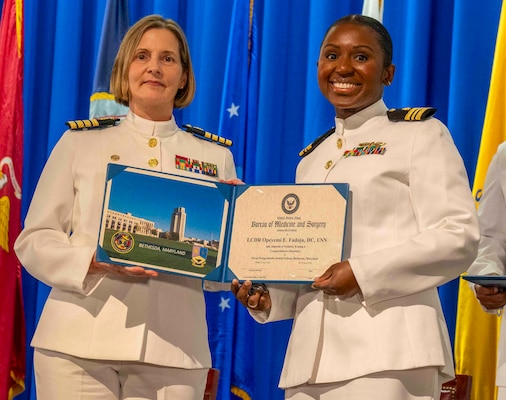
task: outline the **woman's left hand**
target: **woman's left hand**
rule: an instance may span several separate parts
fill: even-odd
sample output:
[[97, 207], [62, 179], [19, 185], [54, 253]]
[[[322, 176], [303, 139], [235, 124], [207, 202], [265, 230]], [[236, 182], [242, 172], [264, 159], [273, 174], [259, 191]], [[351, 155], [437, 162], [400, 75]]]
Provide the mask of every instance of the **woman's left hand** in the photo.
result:
[[118, 275], [124, 275], [140, 277], [147, 277], [149, 278], [158, 276], [158, 272], [150, 269], [146, 269], [140, 266], [123, 266], [102, 262], [96, 261], [96, 254], [94, 253], [93, 257], [90, 263], [88, 273], [93, 274], [105, 273], [109, 274]]
[[494, 286], [491, 287], [483, 286], [476, 284], [475, 287], [476, 296], [482, 306], [489, 310], [500, 309], [506, 305], [506, 291], [502, 288]]
[[244, 182], [239, 179], [235, 178], [237, 179], [224, 180], [220, 180], [220, 183], [224, 183], [232, 185], [241, 185], [245, 184]]
[[240, 303], [247, 308], [256, 311], [268, 311], [271, 307], [271, 302], [270, 295], [266, 286], [260, 283], [253, 284], [250, 280], [246, 280], [242, 285], [237, 279], [233, 279], [231, 285], [231, 291]]
[[315, 279], [312, 285], [313, 288], [321, 290], [326, 294], [336, 296], [342, 299], [347, 299], [359, 293], [360, 289], [356, 280], [354, 274], [348, 261], [344, 261], [332, 265], [319, 277]]

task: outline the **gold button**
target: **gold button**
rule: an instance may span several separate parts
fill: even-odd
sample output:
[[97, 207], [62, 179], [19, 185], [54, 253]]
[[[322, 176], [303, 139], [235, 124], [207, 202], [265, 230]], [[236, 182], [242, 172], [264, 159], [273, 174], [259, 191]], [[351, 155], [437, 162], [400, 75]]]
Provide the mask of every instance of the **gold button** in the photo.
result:
[[150, 159], [148, 162], [148, 164], [152, 167], [156, 167], [158, 164], [158, 160], [156, 159]]
[[337, 148], [340, 149], [342, 148], [343, 142], [341, 138], [340, 137], [337, 141]]
[[157, 144], [157, 139], [155, 138], [150, 138], [148, 142], [149, 147], [155, 147]]
[[110, 157], [112, 161], [117, 161], [121, 158], [120, 157], [119, 155], [111, 155], [111, 157]]
[[332, 161], [330, 160], [328, 161], [327, 162], [325, 166], [326, 169], [329, 169], [332, 165]]

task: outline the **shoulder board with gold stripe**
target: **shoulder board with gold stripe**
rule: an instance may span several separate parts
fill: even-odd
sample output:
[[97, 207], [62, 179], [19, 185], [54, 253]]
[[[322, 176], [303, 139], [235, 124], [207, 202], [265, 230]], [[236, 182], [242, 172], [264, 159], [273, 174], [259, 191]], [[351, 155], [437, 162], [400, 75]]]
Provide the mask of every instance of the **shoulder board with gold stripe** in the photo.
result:
[[335, 127], [333, 127], [327, 131], [316, 139], [310, 144], [298, 153], [300, 157], [304, 157], [309, 154], [335, 131]]
[[390, 121], [420, 121], [425, 120], [433, 116], [438, 109], [431, 107], [409, 107], [407, 108], [403, 108], [391, 109], [387, 111], [387, 116]]
[[183, 127], [186, 131], [192, 133], [197, 137], [205, 139], [228, 147], [232, 146], [232, 140], [213, 134], [202, 129], [188, 124], [183, 125]]
[[113, 126], [121, 119], [118, 118], [98, 118], [94, 119], [76, 120], [67, 121], [66, 124], [71, 130], [82, 130], [102, 128]]

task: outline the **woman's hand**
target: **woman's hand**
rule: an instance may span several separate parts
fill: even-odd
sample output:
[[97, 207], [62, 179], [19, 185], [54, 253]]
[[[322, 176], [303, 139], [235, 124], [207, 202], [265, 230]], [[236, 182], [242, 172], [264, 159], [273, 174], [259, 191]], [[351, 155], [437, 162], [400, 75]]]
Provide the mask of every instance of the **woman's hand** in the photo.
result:
[[96, 259], [96, 254], [94, 254], [91, 262], [89, 268], [88, 273], [93, 274], [107, 273], [108, 274], [122, 275], [142, 277], [158, 277], [158, 272], [154, 270], [150, 270], [139, 266], [121, 266], [109, 263], [99, 262]]
[[240, 185], [245, 184], [244, 182], [239, 179], [235, 178], [237, 179], [224, 180], [222, 179], [221, 178], [220, 183], [224, 183], [234, 185]]
[[489, 310], [500, 309], [506, 304], [506, 291], [502, 288], [494, 286], [482, 286], [476, 283], [475, 288], [476, 296], [478, 300], [482, 306]]
[[345, 261], [334, 264], [330, 267], [319, 277], [318, 277], [313, 281], [312, 288], [322, 290], [325, 294], [337, 296], [341, 299], [347, 299], [359, 293], [360, 289], [354, 275], [350, 265], [348, 261]]
[[237, 279], [234, 279], [231, 284], [231, 290], [237, 299], [241, 304], [249, 309], [257, 311], [268, 311], [271, 307], [271, 301], [269, 293], [265, 285], [256, 283], [254, 284], [248, 280], [241, 285]]

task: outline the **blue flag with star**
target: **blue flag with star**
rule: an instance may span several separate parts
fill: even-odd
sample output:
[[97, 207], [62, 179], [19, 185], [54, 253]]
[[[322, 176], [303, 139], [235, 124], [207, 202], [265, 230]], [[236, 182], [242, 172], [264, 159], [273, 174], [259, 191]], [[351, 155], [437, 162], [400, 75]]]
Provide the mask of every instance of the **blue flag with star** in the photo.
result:
[[[251, 68], [256, 66], [251, 57], [255, 38], [252, 34], [254, 2], [249, 0], [234, 0], [234, 6], [232, 12], [232, 21], [230, 29], [226, 69], [219, 130], [223, 135], [232, 139], [234, 143], [232, 147], [238, 178], [245, 180], [245, 175], [248, 139], [248, 132], [253, 132], [250, 125], [257, 108], [251, 111], [251, 106], [256, 107], [255, 100], [250, 97], [250, 84], [252, 93], [256, 92], [256, 82], [250, 82], [250, 74]], [[250, 356], [253, 344], [252, 338], [256, 323], [241, 305], [237, 304], [234, 316], [233, 344], [234, 350], [231, 362], [231, 373], [229, 390], [237, 399], [250, 400], [253, 396], [254, 364], [250, 363]]]
[[220, 370], [217, 399], [231, 399], [230, 389], [232, 360], [234, 350], [233, 345], [233, 340], [236, 308], [240, 307], [231, 291], [219, 291], [213, 292], [209, 291], [205, 291], [206, 308], [208, 323], [208, 331], [209, 343], [212, 355], [213, 367]]
[[127, 0], [108, 0], [104, 17], [95, 72], [92, 95], [90, 97], [90, 110], [89, 114], [90, 118], [109, 117], [114, 116], [121, 117], [125, 116], [129, 108], [116, 102], [109, 89], [111, 73], [115, 58], [122, 39], [129, 27], [128, 6]]
[[245, 156], [247, 129], [248, 107], [249, 48], [250, 34], [250, 0], [234, 0], [229, 38], [229, 42], [221, 106], [221, 111], [219, 127], [219, 134], [232, 140], [233, 144], [232, 149], [238, 178], [244, 179]]
[[[217, 398], [221, 400], [254, 400], [258, 399], [281, 400], [285, 397], [283, 391], [277, 387], [279, 377], [278, 373], [266, 373], [266, 364], [275, 371], [281, 371], [292, 321], [283, 321], [263, 325], [256, 322], [228, 290], [218, 292], [206, 292], [209, 338], [214, 367], [220, 370], [220, 378]], [[253, 0], [234, 0], [230, 31], [221, 107], [219, 134], [233, 140], [232, 151], [234, 155], [238, 177], [247, 183], [255, 183], [255, 160], [258, 105], [258, 78], [257, 37], [256, 14]]]

